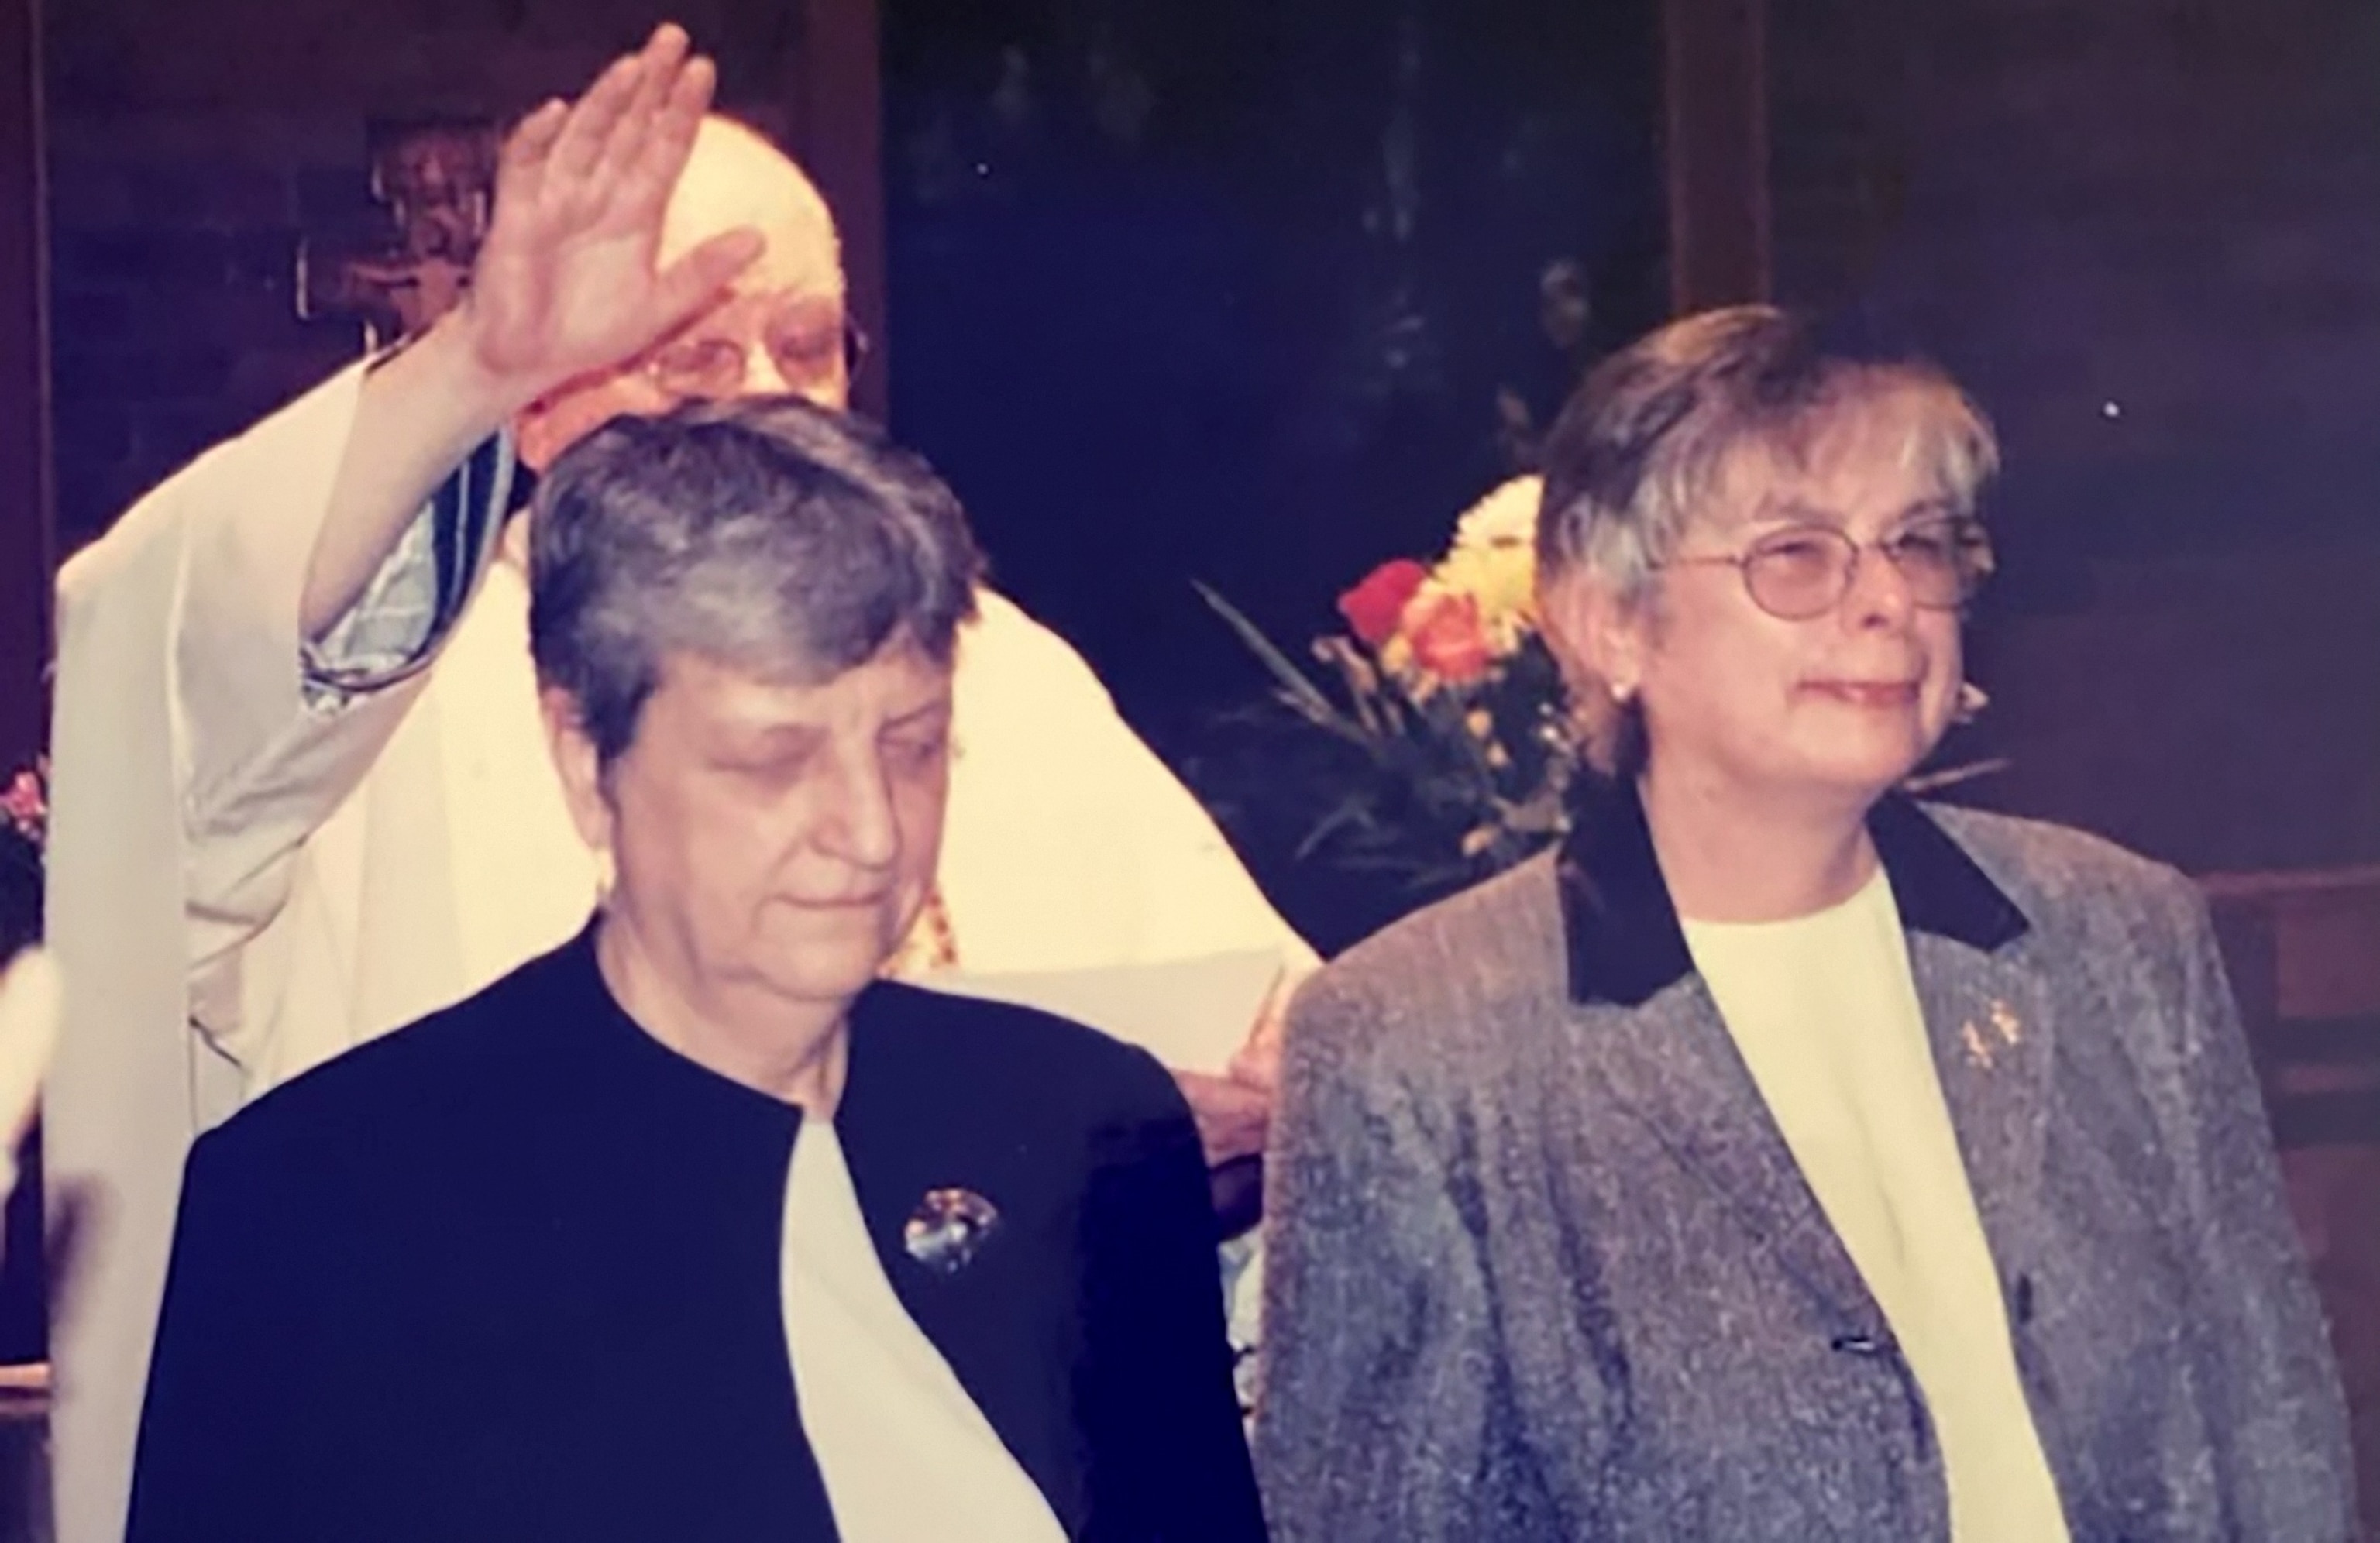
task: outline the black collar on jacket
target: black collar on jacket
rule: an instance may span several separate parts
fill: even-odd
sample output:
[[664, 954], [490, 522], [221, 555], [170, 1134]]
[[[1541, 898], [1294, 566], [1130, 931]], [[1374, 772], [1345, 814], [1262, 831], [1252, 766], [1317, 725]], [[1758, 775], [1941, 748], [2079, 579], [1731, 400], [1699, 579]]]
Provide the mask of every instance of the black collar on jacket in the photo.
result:
[[[1658, 864], [1637, 788], [1587, 774], [1573, 796], [1573, 825], [1559, 854], [1558, 875], [1572, 1001], [1638, 1006], [1694, 970], [1693, 961]], [[1878, 801], [1868, 816], [1867, 826], [1905, 926], [1991, 952], [2023, 934], [2030, 925], [2022, 911], [1912, 798], [1895, 793]]]

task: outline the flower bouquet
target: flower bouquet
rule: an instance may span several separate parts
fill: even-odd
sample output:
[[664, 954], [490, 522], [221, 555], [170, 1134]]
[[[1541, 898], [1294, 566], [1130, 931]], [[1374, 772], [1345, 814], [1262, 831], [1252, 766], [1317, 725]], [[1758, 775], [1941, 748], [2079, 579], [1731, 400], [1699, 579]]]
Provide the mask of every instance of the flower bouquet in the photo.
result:
[[1564, 826], [1564, 787], [1572, 759], [1558, 668], [1536, 625], [1533, 544], [1539, 480], [1525, 477], [1502, 485], [1463, 517], [1450, 549], [1433, 565], [1402, 559], [1381, 565], [1338, 601], [1346, 629], [1314, 639], [1310, 651], [1318, 670], [1301, 665], [1226, 600], [1201, 585], [1201, 593], [1269, 670], [1274, 702], [1305, 728], [1329, 737], [1334, 752], [1306, 759], [1323, 768], [1297, 856], [1393, 878], [1413, 893], [1443, 893], [1521, 861], [1558, 838]]

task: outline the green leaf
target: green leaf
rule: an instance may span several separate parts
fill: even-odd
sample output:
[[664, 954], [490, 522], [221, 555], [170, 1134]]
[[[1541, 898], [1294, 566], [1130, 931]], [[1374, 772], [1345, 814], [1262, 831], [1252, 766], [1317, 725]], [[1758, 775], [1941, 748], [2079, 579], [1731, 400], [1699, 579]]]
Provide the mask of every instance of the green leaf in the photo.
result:
[[1366, 825], [1371, 818], [1368, 798], [1360, 793], [1350, 793], [1316, 823], [1295, 850], [1294, 858], [1300, 862], [1307, 859], [1343, 830]]
[[1194, 579], [1192, 585], [1275, 678], [1284, 701], [1312, 722], [1361, 740], [1363, 729], [1332, 703], [1309, 677], [1247, 617], [1210, 587]]

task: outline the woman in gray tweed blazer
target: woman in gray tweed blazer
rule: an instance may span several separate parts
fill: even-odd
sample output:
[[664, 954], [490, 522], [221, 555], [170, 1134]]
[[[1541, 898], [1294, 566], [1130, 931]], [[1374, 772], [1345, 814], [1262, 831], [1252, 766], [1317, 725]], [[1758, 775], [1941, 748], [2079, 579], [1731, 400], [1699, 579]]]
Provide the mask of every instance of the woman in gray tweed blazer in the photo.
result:
[[1310, 982], [1293, 1014], [1270, 1166], [1268, 1365], [1256, 1442], [1275, 1537], [1285, 1543], [1572, 1539], [2340, 1540], [2354, 1534], [2345, 1414], [2320, 1315], [2288, 1221], [2256, 1087], [2203, 906], [2180, 875], [2083, 834], [2035, 822], [1918, 805], [1896, 791], [1951, 723], [1962, 687], [1960, 615], [1992, 565], [1974, 504], [1997, 451], [1975, 408], [1931, 369], [1830, 358], [1779, 312], [1750, 307], [1679, 322], [1599, 368], [1553, 433], [1538, 534], [1540, 605], [1597, 752], [1563, 849], [1393, 927]]

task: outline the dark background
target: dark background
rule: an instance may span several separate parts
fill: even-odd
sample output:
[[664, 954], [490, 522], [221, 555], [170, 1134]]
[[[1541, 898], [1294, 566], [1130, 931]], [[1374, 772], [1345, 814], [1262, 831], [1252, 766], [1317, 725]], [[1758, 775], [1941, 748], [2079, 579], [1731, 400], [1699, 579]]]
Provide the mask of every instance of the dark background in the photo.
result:
[[[893, 0], [886, 8], [887, 176], [895, 422], [957, 481], [1014, 595], [1086, 648], [1145, 730], [1178, 756], [1198, 744], [1198, 711], [1256, 685], [1245, 657], [1184, 582], [1201, 577], [1293, 641], [1377, 560], [1439, 550], [1457, 513], [1520, 466], [1499, 393], [1543, 422], [1587, 356], [1665, 317], [1655, 6], [1550, 0], [1422, 0], [1293, 6], [1235, 0], [1193, 7], [1074, 0]], [[1586, 336], [1557, 340], [1541, 322], [1541, 288], [1570, 286], [1592, 306]]]
[[1976, 793], [2003, 807], [2082, 824], [2195, 870], [2322, 867], [2380, 859], [2380, 6], [2364, 0], [1937, 0], [1924, 7], [1804, 0], [1771, 8], [1770, 64], [1777, 292], [1937, 355], [1971, 384], [2001, 425], [2010, 468], [1991, 510], [2006, 548], [2005, 583], [1982, 619], [1975, 672], [1997, 699], [1983, 728], [2016, 763]]
[[893, 422], [937, 460], [967, 502], [1008, 592], [1085, 650], [1139, 729], [1217, 810], [1276, 902], [1326, 951], [1343, 945], [1431, 895], [1293, 858], [1323, 803], [1281, 729], [1221, 722], [1266, 680], [1189, 582], [1213, 585], [1292, 650], [1330, 618], [1330, 601], [1380, 560], [1440, 551], [1461, 509], [1531, 462], [1532, 442], [1592, 358], [1663, 320], [1668, 311], [1656, 6], [1548, 0], [1422, 0], [1289, 6], [1242, 0], [1189, 7], [1075, 0], [892, 0], [885, 12], [886, 181]]

